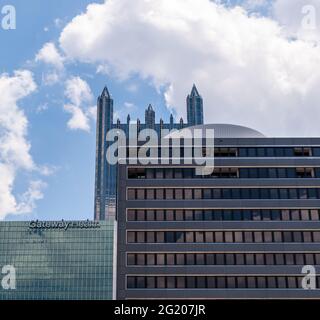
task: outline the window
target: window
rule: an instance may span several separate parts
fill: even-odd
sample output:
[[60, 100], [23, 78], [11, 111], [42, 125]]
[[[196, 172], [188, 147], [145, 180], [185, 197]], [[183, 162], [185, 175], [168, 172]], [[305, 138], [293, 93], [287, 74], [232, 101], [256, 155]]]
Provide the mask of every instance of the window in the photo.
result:
[[304, 242], [312, 242], [311, 232], [303, 232], [303, 238]]
[[195, 220], [201, 220], [199, 221], [203, 220], [202, 210], [195, 210], [194, 214]]
[[185, 277], [178, 276], [177, 279], [177, 288], [185, 288], [186, 286]]
[[254, 237], [255, 241], [253, 242], [259, 242], [257, 243], [263, 242], [262, 237], [262, 232], [254, 232]]
[[199, 243], [203, 243], [204, 241], [204, 232], [197, 231], [195, 234], [196, 234], [196, 242]]
[[194, 189], [194, 199], [202, 199], [202, 190], [200, 189]]
[[169, 243], [174, 243], [175, 241], [175, 232], [168, 231], [167, 233], [166, 231], [166, 242]]
[[235, 261], [234, 254], [226, 254], [226, 264], [229, 265], [234, 265], [235, 263]]
[[175, 263], [174, 254], [167, 254], [167, 265], [174, 265]]
[[159, 243], [164, 243], [164, 232], [156, 232], [156, 242]]
[[173, 179], [173, 169], [169, 168], [166, 168], [165, 171], [165, 178], [168, 179]]
[[219, 265], [224, 265], [225, 263], [224, 254], [216, 254], [216, 264]]
[[205, 210], [204, 213], [204, 220], [209, 221], [213, 220], [212, 217], [212, 211], [210, 210]]
[[149, 290], [150, 289], [156, 288], [156, 278], [154, 277], [149, 277], [151, 276], [147, 277], [146, 282], [146, 286]]
[[211, 193], [211, 189], [204, 189], [203, 192], [203, 198], [206, 199], [211, 199], [212, 197]]
[[157, 221], [164, 221], [164, 210], [157, 210], [156, 213], [156, 217]]
[[165, 255], [163, 254], [157, 254], [157, 265], [164, 265], [165, 263]]
[[145, 211], [143, 210], [137, 210], [137, 220], [140, 221], [145, 221]]
[[173, 200], [173, 189], [166, 189], [165, 194], [166, 192], [166, 199], [169, 200]]
[[136, 198], [138, 200], [144, 200], [145, 198], [145, 190], [143, 189], [137, 189], [137, 193]]
[[196, 254], [196, 264], [199, 265], [205, 265], [205, 255], [203, 254]]
[[242, 241], [243, 243], [243, 239], [242, 232], [238, 232], [238, 231], [234, 233], [235, 237], [235, 242], [241, 243]]
[[274, 241], [272, 239], [272, 232], [268, 231], [265, 231], [264, 234], [264, 242], [270, 242]]
[[142, 232], [136, 232], [137, 239], [137, 243], [144, 243], [145, 241], [145, 233], [141, 231]]
[[127, 254], [127, 265], [135, 265], [135, 254]]
[[174, 219], [174, 211], [172, 210], [166, 210], [166, 221], [173, 221]]
[[165, 277], [161, 276], [157, 277], [157, 288], [162, 289], [166, 287], [165, 282]]
[[183, 198], [183, 189], [175, 189], [175, 199], [178, 200], [182, 200]]
[[187, 279], [187, 288], [196, 288], [196, 277], [194, 276], [188, 276]]
[[213, 243], [214, 241], [213, 236], [213, 232], [205, 232], [205, 242], [208, 243]]
[[194, 220], [193, 217], [193, 211], [191, 210], [186, 210], [185, 214], [185, 218], [188, 222], [188, 219], [190, 221]]
[[155, 232], [151, 231], [149, 232], [147, 232], [147, 243], [154, 243], [155, 241]]
[[221, 199], [221, 189], [213, 189], [213, 199]]
[[128, 189], [128, 200], [135, 200], [136, 196], [135, 198], [135, 189]]
[[156, 177], [154, 178], [159, 179], [163, 179], [164, 177], [164, 173], [163, 169], [157, 168], [156, 170], [155, 168]]
[[185, 255], [183, 254], [177, 254], [176, 258], [177, 264], [178, 265], [185, 265]]
[[229, 243], [227, 242], [232, 243], [233, 241], [233, 233], [231, 232], [225, 232], [225, 242]]
[[143, 254], [137, 254], [137, 265], [145, 265], [145, 255]]
[[127, 220], [130, 221], [134, 221], [136, 220], [135, 211], [136, 210], [128, 210], [127, 213]]
[[252, 232], [244, 232], [244, 236], [245, 240], [246, 243], [250, 243], [253, 242], [253, 236]]
[[194, 233], [190, 231], [187, 231], [186, 234], [186, 242], [189, 243], [193, 243], [194, 241]]
[[167, 288], [175, 288], [175, 277], [169, 276], [167, 278]]
[[135, 282], [135, 277], [133, 277], [129, 276], [128, 278], [127, 276], [127, 288], [129, 289], [134, 288], [136, 287]]
[[147, 216], [147, 221], [154, 221], [155, 219], [155, 214], [154, 210], [147, 210], [146, 214]]
[[219, 242], [217, 243], [221, 242], [225, 242], [223, 240], [223, 232], [215, 232], [215, 242]]
[[155, 254], [147, 254], [147, 265], [155, 265]]
[[134, 243], [135, 241], [135, 232], [128, 231], [127, 234], [127, 243]]
[[192, 194], [192, 189], [184, 189], [185, 199], [187, 200], [191, 200], [193, 199]]
[[267, 266], [268, 265], [274, 265], [274, 255], [272, 254], [266, 254], [265, 256]]
[[194, 265], [195, 263], [195, 258], [194, 254], [186, 254], [186, 264], [189, 265]]
[[243, 254], [235, 254], [236, 262], [237, 265], [244, 265], [245, 263], [245, 255]]
[[183, 210], [176, 210], [175, 213], [175, 220], [179, 221], [183, 221], [184, 220], [183, 217]]
[[318, 210], [311, 210], [311, 220], [319, 220], [319, 214]]
[[164, 198], [164, 189], [156, 189], [156, 199], [159, 200], [163, 200]]

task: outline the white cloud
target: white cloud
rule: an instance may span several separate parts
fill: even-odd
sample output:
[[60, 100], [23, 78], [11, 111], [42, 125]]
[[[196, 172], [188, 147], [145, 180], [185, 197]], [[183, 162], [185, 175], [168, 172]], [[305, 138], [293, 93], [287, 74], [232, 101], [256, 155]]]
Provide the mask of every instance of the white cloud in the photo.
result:
[[31, 181], [28, 190], [22, 195], [16, 211], [15, 214], [25, 214], [32, 213], [36, 206], [36, 202], [39, 200], [43, 199], [43, 190], [47, 185], [43, 181], [39, 180], [34, 180], [36, 181]]
[[20, 100], [29, 95], [37, 89], [31, 72], [26, 70], [14, 71], [13, 77], [7, 74], [0, 74], [0, 173], [0, 220], [4, 219], [8, 214], [17, 214], [28, 213], [35, 206], [35, 202], [39, 197], [39, 193], [35, 192], [40, 185], [32, 182], [29, 189], [19, 201], [14, 194], [14, 183], [18, 172], [38, 170], [37, 166], [34, 162], [30, 153], [31, 146], [27, 139], [27, 129], [28, 121], [22, 109], [19, 108], [18, 103]]
[[50, 86], [55, 84], [59, 82], [60, 78], [60, 74], [55, 71], [51, 72], [49, 72], [43, 73], [42, 80], [43, 84], [47, 86]]
[[275, 0], [272, 6], [273, 14], [275, 18], [283, 27], [285, 31], [288, 36], [304, 40], [306, 41], [317, 42], [320, 44], [320, 0]]
[[66, 81], [65, 86], [65, 95], [71, 103], [64, 104], [64, 109], [71, 114], [71, 118], [69, 120], [67, 124], [70, 129], [75, 130], [79, 130], [90, 131], [90, 118], [94, 118], [94, 109], [96, 108], [91, 106], [93, 96], [91, 90], [87, 82], [79, 77], [71, 77]]
[[38, 62], [40, 61], [53, 66], [58, 69], [63, 69], [64, 63], [64, 59], [60, 54], [57, 49], [54, 43], [50, 42], [48, 42], [40, 49], [36, 56], [35, 61]]
[[131, 109], [135, 107], [134, 103], [129, 102], [125, 102], [124, 105], [127, 109]]
[[239, 7], [224, 7], [208, 0], [159, 0], [155, 1], [141, 0], [117, 0], [88, 6], [85, 13], [75, 17], [62, 31], [59, 42], [67, 57], [80, 61], [109, 66], [112, 74], [122, 78], [128, 78], [133, 74], [138, 74], [145, 79], [151, 79], [156, 87], [169, 88], [165, 95], [168, 107], [175, 106], [178, 116], [185, 115], [184, 98], [195, 81], [205, 100], [205, 117], [207, 122], [223, 122], [236, 123], [250, 126], [270, 135], [319, 135], [318, 119], [320, 115], [318, 104], [320, 96], [320, 48], [302, 40], [294, 41], [290, 40], [276, 21], [269, 18], [250, 15]]

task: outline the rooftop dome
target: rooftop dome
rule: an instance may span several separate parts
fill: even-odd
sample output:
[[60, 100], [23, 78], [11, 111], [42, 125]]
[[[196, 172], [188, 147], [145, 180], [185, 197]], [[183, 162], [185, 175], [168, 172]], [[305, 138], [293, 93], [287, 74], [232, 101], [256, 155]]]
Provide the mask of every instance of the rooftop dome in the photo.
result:
[[[265, 137], [263, 134], [253, 129], [246, 127], [237, 125], [227, 124], [203, 124], [205, 125], [200, 125], [189, 127], [182, 129], [182, 131], [186, 129], [190, 130], [199, 129], [205, 130], [208, 129], [214, 129], [214, 132], [215, 138], [261, 138]], [[174, 133], [170, 135], [174, 138]]]

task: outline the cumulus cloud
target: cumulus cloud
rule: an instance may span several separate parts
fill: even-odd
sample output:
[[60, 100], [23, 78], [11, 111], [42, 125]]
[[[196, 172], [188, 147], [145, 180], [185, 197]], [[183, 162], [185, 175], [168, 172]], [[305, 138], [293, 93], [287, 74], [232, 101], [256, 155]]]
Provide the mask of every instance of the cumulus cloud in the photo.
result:
[[93, 97], [90, 87], [87, 82], [79, 77], [71, 77], [66, 81], [65, 86], [65, 95], [70, 102], [64, 105], [64, 110], [71, 114], [71, 118], [69, 120], [67, 124], [70, 129], [75, 130], [79, 130], [90, 131], [90, 119], [94, 117], [94, 113], [95, 107], [89, 105], [92, 103]]
[[301, 39], [307, 41], [318, 43], [320, 42], [320, 4], [319, 0], [274, 0], [272, 7], [273, 14], [275, 19], [282, 25], [284, 30], [290, 38], [291, 37]]
[[57, 68], [58, 69], [62, 69], [64, 65], [64, 59], [60, 54], [57, 49], [54, 43], [50, 42], [48, 42], [40, 49], [36, 56], [35, 61], [38, 62], [40, 61], [53, 66]]
[[59, 40], [60, 46], [68, 58], [97, 65], [107, 65], [111, 74], [123, 79], [135, 74], [145, 79], [151, 79], [156, 88], [164, 89], [165, 97], [168, 107], [176, 109], [178, 116], [185, 116], [184, 98], [195, 81], [204, 99], [205, 118], [207, 122], [220, 122], [235, 123], [254, 127], [269, 135], [319, 135], [318, 119], [320, 115], [320, 109], [317, 102], [320, 97], [320, 48], [311, 43], [300, 38], [294, 41], [284, 32], [280, 23], [273, 19], [250, 14], [241, 7], [227, 7], [210, 0], [159, 0], [155, 1], [141, 0], [110, 0], [100, 4], [92, 4], [88, 6], [86, 12], [77, 16], [63, 29]]
[[[30, 153], [30, 144], [27, 139], [27, 129], [28, 121], [23, 111], [18, 105], [18, 101], [29, 95], [37, 89], [31, 72], [26, 70], [20, 70], [15, 72], [12, 76], [5, 74], [0, 74], [0, 174], [0, 220], [4, 219], [8, 214], [20, 214], [30, 212], [31, 208], [35, 206], [35, 201], [40, 198], [40, 188], [43, 186], [39, 183], [35, 185], [32, 181], [29, 189], [22, 197], [19, 202], [13, 192], [15, 179], [19, 171], [29, 171], [38, 170], [37, 166], [34, 162]], [[32, 191], [38, 190], [37, 193]]]
[[51, 86], [58, 83], [62, 78], [64, 74], [64, 65], [65, 59], [60, 53], [53, 42], [47, 42], [43, 46], [36, 55], [35, 62], [40, 63], [44, 63], [46, 67], [44, 69], [42, 76], [42, 81], [43, 85], [47, 86]]

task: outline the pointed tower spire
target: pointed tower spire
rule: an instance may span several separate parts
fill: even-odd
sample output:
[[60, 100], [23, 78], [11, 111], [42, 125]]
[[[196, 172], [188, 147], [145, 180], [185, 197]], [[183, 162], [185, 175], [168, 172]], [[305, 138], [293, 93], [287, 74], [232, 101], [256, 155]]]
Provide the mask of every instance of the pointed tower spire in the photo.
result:
[[[110, 181], [114, 181], [115, 172], [110, 170], [110, 166], [107, 161], [106, 154], [108, 147], [111, 144], [105, 138], [108, 131], [114, 127], [113, 118], [113, 101], [107, 87], [105, 86], [97, 101], [97, 113], [96, 136], [96, 164], [95, 187], [95, 220], [105, 220], [108, 216], [113, 214], [112, 208], [112, 200], [115, 193], [115, 189], [111, 189]], [[112, 178], [108, 176], [111, 171]], [[110, 195], [109, 199], [106, 195]]]
[[197, 89], [195, 84], [194, 83], [191, 92], [187, 97], [187, 117], [188, 125], [191, 126], [199, 125], [203, 124], [203, 100]]
[[200, 95], [197, 89], [195, 84], [193, 84], [193, 85], [190, 96], [193, 97], [200, 97]]
[[174, 119], [172, 114], [171, 112], [170, 119], [170, 130], [172, 130], [174, 125]]
[[107, 86], [105, 86], [102, 92], [101, 97], [105, 97], [110, 99], [111, 97], [108, 90]]
[[145, 120], [146, 128], [149, 128], [154, 129], [155, 125], [155, 112], [151, 104], [149, 104], [149, 105], [145, 112]]

